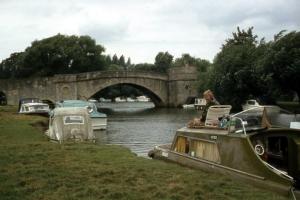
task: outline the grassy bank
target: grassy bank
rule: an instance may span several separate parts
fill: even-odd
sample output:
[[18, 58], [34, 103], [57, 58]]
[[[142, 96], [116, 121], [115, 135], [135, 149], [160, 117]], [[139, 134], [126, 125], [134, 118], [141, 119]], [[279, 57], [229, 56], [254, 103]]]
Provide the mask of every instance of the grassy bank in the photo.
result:
[[15, 107], [0, 107], [0, 199], [119, 199], [284, 199], [278, 195], [243, 183], [232, 181], [228, 177], [204, 172], [165, 162], [137, 157], [127, 149], [117, 146], [98, 145], [86, 143], [69, 143], [61, 145], [49, 142], [37, 125], [45, 122], [46, 118], [35, 116], [29, 116], [14, 114]]

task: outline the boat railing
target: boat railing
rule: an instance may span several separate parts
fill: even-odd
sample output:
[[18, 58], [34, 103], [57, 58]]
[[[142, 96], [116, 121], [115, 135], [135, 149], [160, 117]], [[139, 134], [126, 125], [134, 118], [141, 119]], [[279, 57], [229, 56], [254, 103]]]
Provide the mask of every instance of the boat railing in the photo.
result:
[[[244, 133], [242, 134], [246, 135], [245, 123], [242, 118], [238, 117], [231, 117], [229, 123], [229, 133]], [[241, 126], [242, 124], [242, 129], [238, 129], [237, 131], [236, 126], [236, 120], [240, 121]]]

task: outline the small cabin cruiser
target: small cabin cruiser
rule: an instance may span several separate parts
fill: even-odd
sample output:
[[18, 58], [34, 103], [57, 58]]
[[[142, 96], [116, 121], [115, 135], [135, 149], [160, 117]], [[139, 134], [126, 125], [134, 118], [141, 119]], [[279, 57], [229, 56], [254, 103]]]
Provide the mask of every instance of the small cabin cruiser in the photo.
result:
[[89, 116], [89, 114], [86, 108], [70, 107], [64, 108], [55, 108], [51, 113], [49, 121], [49, 130], [45, 133], [51, 140], [55, 140], [61, 142], [68, 140], [82, 141], [89, 140], [95, 140], [95, 136], [93, 132], [92, 126], [92, 122]]
[[92, 121], [92, 126], [94, 130], [99, 130], [108, 128], [107, 127], [107, 115], [98, 111], [96, 106], [95, 103], [81, 100], [65, 100], [57, 102], [55, 107], [83, 107], [87, 109], [89, 113], [90, 117]]
[[138, 102], [149, 102], [150, 100], [151, 99], [147, 97], [142, 95], [143, 96], [138, 96], [137, 99]]
[[246, 103], [242, 105], [242, 109], [244, 110], [248, 110], [252, 108], [258, 108], [253, 111], [255, 111], [259, 109], [262, 111], [263, 109], [267, 109], [268, 111], [268, 113], [275, 112], [275, 113], [280, 111], [280, 107], [279, 107], [275, 105], [261, 105], [254, 99], [249, 99], [251, 100], [247, 100]]
[[194, 109], [195, 107], [195, 105], [193, 104], [184, 104], [183, 103], [182, 108], [187, 109]]
[[49, 110], [49, 105], [45, 103], [43, 103], [37, 98], [23, 98], [19, 100], [19, 107], [18, 111], [19, 113], [28, 114], [49, 114], [50, 108]]
[[247, 100], [245, 104], [242, 105], [242, 109], [245, 110], [247, 110], [251, 108], [258, 107], [261, 105], [254, 99], [249, 99], [251, 100]]
[[195, 109], [200, 110], [202, 110], [204, 108], [206, 104], [206, 100], [203, 98], [196, 98], [195, 101], [195, 105], [194, 103]]
[[201, 125], [194, 125], [177, 130], [172, 143], [158, 146], [149, 152], [149, 156], [153, 158], [166, 160], [201, 169], [208, 171], [221, 173], [229, 175], [233, 178], [246, 181], [255, 185], [281, 193], [283, 195], [291, 195], [300, 197], [300, 125], [299, 120], [300, 116], [283, 112], [268, 114], [268, 109], [254, 108], [232, 115], [228, 115], [230, 108], [225, 106], [220, 107], [216, 106], [211, 106], [208, 111], [205, 124]]

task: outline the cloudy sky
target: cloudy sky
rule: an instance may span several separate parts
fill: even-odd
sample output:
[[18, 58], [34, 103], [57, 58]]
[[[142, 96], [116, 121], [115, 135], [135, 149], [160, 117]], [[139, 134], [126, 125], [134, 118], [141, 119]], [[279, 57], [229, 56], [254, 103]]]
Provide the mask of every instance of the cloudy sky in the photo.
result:
[[254, 26], [254, 33], [261, 37], [271, 40], [275, 34], [284, 29], [291, 31], [300, 29], [300, 0], [294, 0], [175, 0], [83, 0], [0, 0], [0, 62], [14, 52], [24, 51], [34, 40], [38, 40], [55, 35], [58, 33], [70, 35], [88, 35], [95, 39], [97, 43], [103, 45], [106, 49], [105, 53], [113, 55], [115, 52], [119, 57], [122, 53], [125, 57], [131, 57], [132, 63], [148, 62], [152, 64], [157, 53], [161, 51], [167, 51], [176, 57], [180, 57], [183, 52], [191, 55], [212, 61], [214, 57], [226, 39], [235, 31], [237, 26], [245, 29]]

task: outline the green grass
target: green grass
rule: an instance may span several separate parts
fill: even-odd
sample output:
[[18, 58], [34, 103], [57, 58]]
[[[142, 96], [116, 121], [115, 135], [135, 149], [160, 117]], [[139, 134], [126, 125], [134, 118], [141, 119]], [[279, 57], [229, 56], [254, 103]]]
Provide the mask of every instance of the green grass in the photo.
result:
[[108, 145], [97, 145], [89, 143], [66, 143], [61, 145], [49, 142], [40, 129], [31, 125], [47, 120], [42, 117], [13, 114], [15, 107], [0, 107], [0, 199], [71, 199], [181, 199], [284, 199], [284, 198], [268, 191], [259, 189], [247, 184], [234, 181], [225, 176], [205, 172], [165, 162], [137, 157], [126, 148]]

